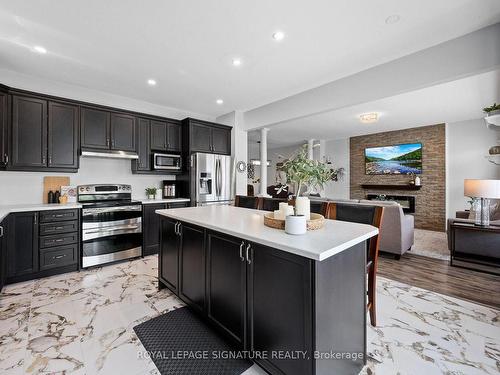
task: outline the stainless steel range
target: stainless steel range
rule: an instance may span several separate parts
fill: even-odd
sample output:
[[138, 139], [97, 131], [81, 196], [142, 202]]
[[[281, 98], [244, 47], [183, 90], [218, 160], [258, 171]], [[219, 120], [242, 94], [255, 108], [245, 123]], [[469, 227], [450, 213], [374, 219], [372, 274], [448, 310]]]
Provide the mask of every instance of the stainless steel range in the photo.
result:
[[120, 260], [141, 256], [142, 252], [142, 204], [131, 200], [131, 185], [118, 185], [108, 184], [106, 185], [78, 185], [78, 202], [83, 205], [82, 214], [82, 267], [88, 267]]

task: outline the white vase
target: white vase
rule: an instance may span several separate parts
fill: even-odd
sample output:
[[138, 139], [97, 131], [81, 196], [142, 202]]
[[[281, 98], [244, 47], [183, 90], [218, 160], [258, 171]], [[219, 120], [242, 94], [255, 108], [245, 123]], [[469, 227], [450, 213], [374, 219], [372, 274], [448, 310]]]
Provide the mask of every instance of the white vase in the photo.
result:
[[285, 217], [285, 231], [287, 234], [296, 235], [301, 235], [306, 233], [307, 231], [307, 225], [305, 216], [299, 215], [301, 216], [291, 215]]
[[295, 203], [295, 211], [296, 215], [303, 215], [305, 218], [305, 220], [310, 220], [310, 201], [308, 197], [297, 197]]
[[156, 195], [150, 195], [152, 194], [148, 195], [148, 199], [150, 200], [154, 200], [156, 197]]
[[419, 186], [421, 185], [421, 181], [420, 177], [416, 176], [414, 182], [415, 182], [415, 186]]

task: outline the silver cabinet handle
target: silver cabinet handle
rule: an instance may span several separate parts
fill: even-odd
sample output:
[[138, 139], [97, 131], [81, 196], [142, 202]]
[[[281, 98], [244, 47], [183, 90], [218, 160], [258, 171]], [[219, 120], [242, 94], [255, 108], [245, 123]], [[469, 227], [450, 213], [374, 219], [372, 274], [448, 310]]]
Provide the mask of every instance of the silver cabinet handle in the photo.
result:
[[174, 226], [174, 231], [176, 236], [177, 235], [178, 237], [178, 226], [179, 222], [176, 222]]
[[34, 216], [34, 225], [37, 225], [38, 221], [38, 214], [35, 213]]
[[251, 246], [249, 243], [246, 248], [246, 259], [249, 265], [252, 262], [249, 256], [249, 251], [251, 247]]
[[5, 165], [8, 165], [9, 159], [9, 158], [8, 154], [6, 154], [4, 155]]
[[64, 257], [66, 257], [67, 254], [62, 255], [54, 256], [53, 259], [60, 259]]
[[240, 245], [239, 252], [239, 254], [241, 261], [245, 261], [245, 258], [243, 256], [243, 251], [244, 241], [242, 241]]
[[3, 237], [4, 233], [4, 227], [2, 226], [0, 226], [0, 237]]

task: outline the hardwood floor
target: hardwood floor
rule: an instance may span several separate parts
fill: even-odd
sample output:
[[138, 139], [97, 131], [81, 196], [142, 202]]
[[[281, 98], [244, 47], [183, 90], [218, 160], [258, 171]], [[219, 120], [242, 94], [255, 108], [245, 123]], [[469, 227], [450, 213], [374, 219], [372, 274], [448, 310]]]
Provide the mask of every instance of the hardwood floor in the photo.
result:
[[447, 261], [405, 253], [399, 261], [390, 256], [383, 254], [379, 257], [378, 268], [378, 275], [394, 280], [443, 294], [476, 302], [497, 308], [500, 308], [500, 276], [493, 275], [466, 269], [455, 267], [451, 267]]

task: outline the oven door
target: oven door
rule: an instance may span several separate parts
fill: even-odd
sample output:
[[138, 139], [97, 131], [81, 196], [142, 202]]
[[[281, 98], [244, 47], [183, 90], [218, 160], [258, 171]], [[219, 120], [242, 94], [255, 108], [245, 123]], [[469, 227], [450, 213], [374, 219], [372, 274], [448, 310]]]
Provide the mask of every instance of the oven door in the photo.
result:
[[128, 206], [88, 208], [82, 209], [82, 267], [89, 267], [97, 265], [139, 256], [142, 255], [142, 207], [139, 205], [132, 205]]
[[181, 171], [181, 156], [172, 154], [161, 154], [155, 153], [153, 156], [153, 168], [157, 170], [166, 170]]

